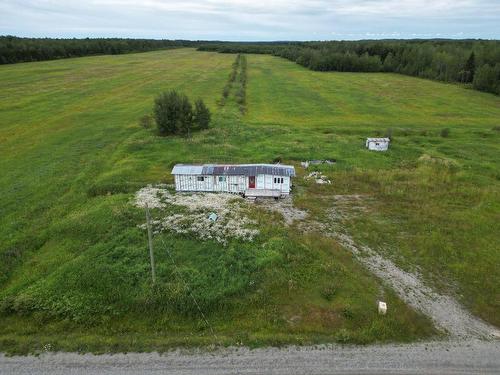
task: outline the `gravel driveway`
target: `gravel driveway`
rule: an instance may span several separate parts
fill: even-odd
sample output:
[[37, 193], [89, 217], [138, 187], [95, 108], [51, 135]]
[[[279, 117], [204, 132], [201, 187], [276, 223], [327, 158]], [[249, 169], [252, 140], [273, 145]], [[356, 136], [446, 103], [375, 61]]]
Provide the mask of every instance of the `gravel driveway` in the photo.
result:
[[0, 373], [4, 375], [47, 374], [53, 375], [64, 374], [101, 374], [105, 375], [118, 374], [207, 374], [282, 374], [287, 375], [314, 374], [500, 374], [500, 341], [489, 341], [469, 340], [457, 342], [437, 342], [400, 345], [350, 346], [330, 345], [326, 346], [276, 349], [272, 348], [251, 350], [247, 349], [225, 349], [213, 352], [197, 352], [175, 351], [160, 355], [156, 353], [137, 353], [95, 356], [88, 354], [82, 355], [66, 353], [46, 354], [39, 357], [10, 357], [0, 356]]

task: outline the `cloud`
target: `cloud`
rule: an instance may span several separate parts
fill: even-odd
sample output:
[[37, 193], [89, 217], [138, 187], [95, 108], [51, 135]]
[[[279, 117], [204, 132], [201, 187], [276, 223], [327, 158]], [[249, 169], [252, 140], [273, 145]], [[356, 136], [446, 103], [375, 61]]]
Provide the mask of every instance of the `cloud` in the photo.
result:
[[500, 1], [496, 0], [286, 0], [255, 0], [251, 1], [237, 0], [90, 0], [84, 1], [66, 0], [1, 0], [0, 5], [0, 34], [10, 34], [26, 36], [77, 37], [94, 36], [239, 40], [286, 40], [383, 38], [442, 37], [500, 38]]

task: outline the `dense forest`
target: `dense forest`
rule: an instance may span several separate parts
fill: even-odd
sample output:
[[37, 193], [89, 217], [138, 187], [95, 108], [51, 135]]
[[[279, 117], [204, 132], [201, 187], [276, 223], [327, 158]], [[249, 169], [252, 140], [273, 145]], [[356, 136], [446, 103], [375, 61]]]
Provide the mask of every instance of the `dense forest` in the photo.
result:
[[375, 72], [393, 72], [430, 79], [467, 84], [478, 90], [500, 94], [500, 41], [467, 40], [390, 40], [374, 41], [342, 41], [263, 43], [242, 43], [230, 42], [205, 44], [200, 46], [200, 50], [228, 53], [253, 53], [270, 54], [288, 59], [313, 70], [322, 71]]
[[196, 46], [200, 43], [191, 41], [179, 40], [161, 40], [139, 39], [104, 39], [100, 38], [96, 39], [92, 38], [80, 39], [21, 38], [12, 36], [0, 36], [0, 64], [5, 64], [21, 62], [26, 62], [86, 56], [104, 54], [121, 54], [133, 52], [140, 52], [179, 47]]

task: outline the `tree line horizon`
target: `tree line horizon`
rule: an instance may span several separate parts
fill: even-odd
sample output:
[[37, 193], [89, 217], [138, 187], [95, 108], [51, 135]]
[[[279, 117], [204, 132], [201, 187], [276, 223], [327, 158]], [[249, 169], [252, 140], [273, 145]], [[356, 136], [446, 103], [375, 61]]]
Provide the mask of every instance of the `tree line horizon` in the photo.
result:
[[500, 41], [476, 40], [419, 39], [417, 40], [377, 40], [264, 43], [241, 43], [235, 42], [211, 43], [199, 46], [197, 50], [225, 53], [242, 53], [267, 54], [284, 58], [315, 71], [364, 72], [389, 72], [446, 82], [468, 85], [474, 89], [500, 95]]
[[5, 64], [97, 55], [131, 53], [183, 47], [192, 47], [202, 51], [213, 51], [223, 53], [247, 53], [267, 54], [282, 57], [315, 71], [368, 72], [389, 72], [453, 83], [468, 85], [474, 89], [500, 95], [500, 41], [496, 40], [467, 39], [461, 40], [439, 39], [389, 40], [282, 42], [240, 42], [140, 39], [102, 38], [68, 39], [36, 38], [23, 38], [12, 36], [0, 36], [0, 64]]

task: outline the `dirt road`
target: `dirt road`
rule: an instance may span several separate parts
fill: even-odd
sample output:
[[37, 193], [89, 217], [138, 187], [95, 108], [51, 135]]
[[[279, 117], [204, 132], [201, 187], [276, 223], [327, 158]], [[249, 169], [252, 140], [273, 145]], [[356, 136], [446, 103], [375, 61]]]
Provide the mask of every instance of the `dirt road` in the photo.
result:
[[352, 346], [330, 346], [276, 349], [272, 348], [254, 350], [244, 349], [225, 349], [214, 352], [189, 352], [175, 351], [161, 355], [154, 353], [137, 353], [95, 356], [65, 353], [45, 354], [39, 357], [10, 357], [0, 356], [0, 374], [7, 375], [48, 374], [52, 375], [65, 374], [101, 374], [105, 375], [124, 374], [198, 374], [202, 375], [247, 374], [282, 374], [287, 375], [314, 374], [500, 374], [500, 341], [469, 340], [457, 342], [437, 342], [402, 345]]

